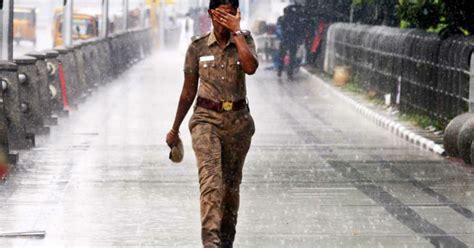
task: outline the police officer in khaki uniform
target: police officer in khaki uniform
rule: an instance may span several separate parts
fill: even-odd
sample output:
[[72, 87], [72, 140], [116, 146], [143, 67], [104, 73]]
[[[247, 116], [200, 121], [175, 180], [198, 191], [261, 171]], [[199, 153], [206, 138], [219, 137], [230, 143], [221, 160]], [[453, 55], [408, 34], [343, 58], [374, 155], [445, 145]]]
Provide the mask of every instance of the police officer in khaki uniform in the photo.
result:
[[252, 137], [255, 131], [254, 123], [249, 111], [246, 94], [245, 74], [251, 75], [255, 73], [258, 67], [258, 61], [254, 42], [249, 32], [241, 31], [240, 26], [239, 0], [211, 0], [208, 12], [212, 20], [213, 30], [208, 34], [194, 38], [187, 52], [184, 71], [185, 81], [173, 127], [167, 136], [167, 144], [171, 147], [177, 144], [179, 137], [179, 129], [186, 115], [193, 103], [197, 95], [196, 107], [189, 123], [189, 127], [192, 137], [192, 144], [197, 160], [201, 195], [200, 199], [201, 205], [202, 239], [205, 248], [218, 247], [232, 247], [235, 235], [235, 230], [239, 205], [239, 189], [242, 179], [242, 171], [246, 155], [250, 147]]

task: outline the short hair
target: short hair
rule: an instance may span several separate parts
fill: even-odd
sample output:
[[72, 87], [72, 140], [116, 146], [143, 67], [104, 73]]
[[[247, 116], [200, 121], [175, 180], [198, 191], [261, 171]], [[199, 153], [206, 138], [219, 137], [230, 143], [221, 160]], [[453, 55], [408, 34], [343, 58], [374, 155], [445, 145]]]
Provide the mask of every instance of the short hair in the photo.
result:
[[231, 4], [233, 8], [238, 9], [239, 7], [239, 0], [210, 0], [209, 7], [209, 9], [215, 9], [219, 7], [220, 5]]

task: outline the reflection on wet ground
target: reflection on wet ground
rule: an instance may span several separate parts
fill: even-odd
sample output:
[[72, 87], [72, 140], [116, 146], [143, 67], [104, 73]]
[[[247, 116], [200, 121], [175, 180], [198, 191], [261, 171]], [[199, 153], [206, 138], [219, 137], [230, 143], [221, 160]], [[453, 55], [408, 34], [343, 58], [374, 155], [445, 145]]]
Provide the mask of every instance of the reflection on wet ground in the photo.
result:
[[[279, 80], [273, 72], [262, 69], [248, 81], [249, 98], [257, 129], [245, 169], [236, 247], [461, 247], [474, 246], [474, 195], [474, 176], [462, 167], [411, 145], [366, 120], [319, 85], [300, 73], [295, 81]], [[186, 122], [181, 129], [185, 146], [185, 161], [177, 166], [168, 161], [168, 150], [164, 143], [164, 138], [172, 122], [182, 83], [182, 54], [161, 52], [142, 62], [115, 82], [100, 89], [57, 127], [53, 128], [51, 136], [40, 138], [38, 148], [22, 152], [21, 161], [7, 182], [0, 185], [0, 232], [44, 230], [47, 236], [42, 239], [0, 238], [0, 245], [6, 247], [109, 246], [200, 247], [199, 200], [197, 173]]]

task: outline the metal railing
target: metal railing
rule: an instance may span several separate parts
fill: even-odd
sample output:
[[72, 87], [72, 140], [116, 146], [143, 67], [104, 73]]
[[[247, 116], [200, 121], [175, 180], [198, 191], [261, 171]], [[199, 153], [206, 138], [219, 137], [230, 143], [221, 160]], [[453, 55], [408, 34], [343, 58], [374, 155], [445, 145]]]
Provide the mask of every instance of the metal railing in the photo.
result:
[[426, 115], [445, 124], [457, 115], [469, 111], [469, 97], [471, 73], [470, 68], [471, 55], [474, 50], [474, 41], [472, 37], [457, 36], [442, 40], [435, 34], [413, 29], [401, 29], [382, 26], [372, 26], [343, 23], [337, 23], [330, 26], [327, 36], [327, 41], [324, 70], [329, 73], [333, 72], [335, 66], [342, 65], [351, 67], [357, 83], [368, 90], [375, 91], [379, 97], [390, 94], [393, 103], [399, 104], [401, 111]]
[[70, 47], [61, 47], [40, 52], [33, 52], [15, 59], [14, 62], [0, 61], [0, 75], [2, 90], [0, 94], [2, 104], [0, 111], [0, 131], [6, 135], [0, 135], [0, 150], [5, 151], [26, 149], [35, 145], [35, 135], [48, 134], [50, 126], [56, 125], [58, 117], [65, 116], [99, 87], [110, 81], [152, 52], [153, 42], [151, 29], [142, 29], [138, 30], [131, 30], [104, 38], [86, 41]]

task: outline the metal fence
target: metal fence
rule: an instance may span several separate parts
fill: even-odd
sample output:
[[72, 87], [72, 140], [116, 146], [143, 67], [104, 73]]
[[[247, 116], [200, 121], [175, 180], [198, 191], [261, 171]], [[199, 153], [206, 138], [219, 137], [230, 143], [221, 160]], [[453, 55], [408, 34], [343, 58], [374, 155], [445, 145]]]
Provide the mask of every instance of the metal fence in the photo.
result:
[[379, 98], [391, 93], [392, 102], [399, 105], [401, 111], [426, 115], [444, 124], [459, 114], [467, 112], [469, 108], [469, 101], [470, 63], [471, 55], [474, 50], [474, 38], [461, 36], [452, 37], [444, 40], [440, 39], [438, 35], [415, 29], [401, 29], [382, 26], [372, 26], [343, 23], [337, 23], [330, 26], [327, 36], [327, 43], [324, 67], [325, 71], [332, 74], [335, 66], [342, 65], [351, 67], [356, 82], [366, 89], [376, 92]]

